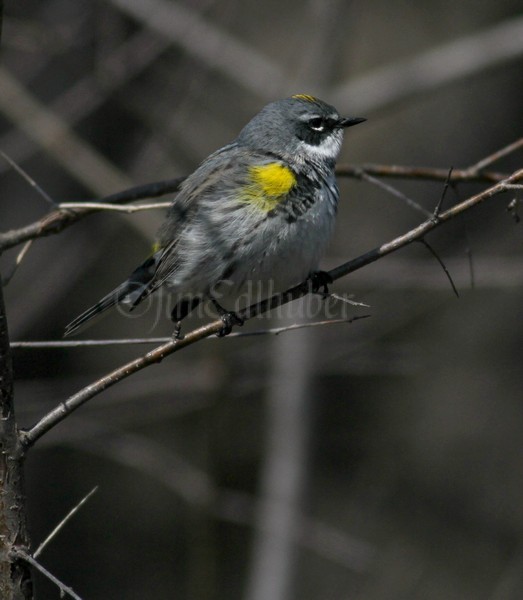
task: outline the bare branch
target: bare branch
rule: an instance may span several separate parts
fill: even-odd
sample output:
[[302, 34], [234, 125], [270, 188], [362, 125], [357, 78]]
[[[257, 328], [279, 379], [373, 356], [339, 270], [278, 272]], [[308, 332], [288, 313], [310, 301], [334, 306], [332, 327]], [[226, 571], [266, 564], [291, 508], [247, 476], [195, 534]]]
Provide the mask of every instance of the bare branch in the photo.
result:
[[17, 255], [13, 266], [10, 271], [7, 275], [2, 277], [2, 285], [7, 286], [14, 276], [18, 268], [28, 252], [34, 241], [34, 239], [30, 239], [24, 244], [22, 248]]
[[[173, 338], [167, 337], [157, 337], [155, 338], [108, 339], [106, 340], [77, 340], [49, 341], [20, 341], [11, 343], [11, 348], [49, 348], [80, 347], [99, 347], [121, 345], [131, 345], [168, 343]], [[233, 332], [227, 336], [227, 338], [252, 337], [266, 335], [278, 335], [285, 332], [306, 328], [337, 324], [349, 324], [357, 320], [369, 317], [371, 315], [362, 315], [353, 317], [349, 319], [335, 319], [320, 321], [293, 324], [286, 326], [272, 328], [247, 332]], [[352, 305], [368, 307], [368, 305], [350, 301], [336, 294], [330, 294], [328, 296], [340, 301], [348, 302]]]
[[[0, 233], [0, 252], [32, 239], [58, 233], [87, 215], [94, 213], [96, 209], [83, 208], [75, 210], [60, 209], [47, 214], [36, 222], [18, 229]], [[185, 177], [179, 177], [171, 180], [156, 182], [133, 187], [120, 192], [103, 197], [100, 203], [107, 204], [121, 204], [146, 198], [152, 198], [176, 191]]]
[[[140, 30], [104, 57], [97, 65], [96, 71], [81, 78], [74, 84], [50, 102], [47, 109], [57, 114], [71, 127], [93, 112], [107, 99], [109, 93], [118, 89], [150, 65], [168, 46], [168, 42], [152, 36], [148, 31]], [[38, 145], [25, 143], [23, 133], [17, 130], [13, 130], [0, 137], [0, 147], [13, 148], [16, 160], [22, 162], [29, 159], [38, 149]], [[77, 32], [71, 27], [68, 33], [74, 36]], [[79, 26], [80, 21], [76, 21], [75, 26]]]
[[[223, 327], [223, 320], [219, 319], [189, 332], [183, 339], [173, 339], [161, 345], [142, 356], [114, 370], [72, 396], [48, 413], [30, 429], [20, 433], [22, 445], [29, 448], [41, 437], [83, 404], [109, 387], [150, 365], [160, 362], [169, 355], [212, 335], [219, 333]], [[511, 184], [523, 178], [523, 169], [519, 169], [505, 180], [459, 203], [440, 214], [437, 218], [432, 217], [415, 228], [383, 245], [337, 267], [328, 273], [334, 281], [422, 238], [428, 233], [443, 223], [486, 200], [505, 191], [507, 184]], [[246, 320], [303, 296], [311, 291], [308, 280], [282, 293], [264, 300], [238, 312], [240, 319]]]
[[361, 178], [366, 181], [384, 190], [390, 194], [402, 200], [411, 208], [421, 213], [426, 217], [431, 215], [430, 211], [429, 211], [423, 207], [399, 190], [390, 185], [383, 182], [375, 177], [370, 175], [363, 170], [361, 172]]
[[468, 170], [472, 173], [480, 173], [484, 168], [505, 157], [519, 149], [523, 147], [523, 138], [521, 138], [486, 157], [470, 167]]
[[523, 169], [520, 169], [504, 180], [495, 185], [490, 187], [478, 194], [472, 196], [441, 213], [436, 219], [432, 218], [422, 223], [417, 227], [387, 243], [330, 271], [329, 274], [335, 280], [361, 268], [363, 266], [377, 260], [383, 256], [387, 255], [423, 237], [429, 232], [438, 226], [488, 199], [501, 193], [507, 190], [506, 185], [517, 181], [523, 178]]
[[255, 48], [203, 18], [198, 12], [181, 3], [163, 0], [111, 0], [114, 5], [160, 35], [181, 47], [191, 55], [201, 61], [208, 67], [219, 70], [236, 83], [264, 98], [269, 99], [282, 95], [287, 88], [287, 80], [279, 65], [260, 53]]
[[459, 294], [455, 284], [451, 275], [445, 264], [441, 258], [428, 242], [422, 237], [419, 241], [424, 245], [431, 254], [437, 261], [443, 270], [446, 276], [450, 283], [455, 296], [459, 298]]
[[[94, 439], [92, 434], [85, 440], [75, 433], [65, 442], [73, 447], [145, 473], [189, 505], [200, 507], [216, 518], [223, 521], [253, 527], [257, 526], [254, 518], [258, 503], [257, 498], [247, 493], [222, 487], [217, 487], [207, 473], [169, 449], [139, 434], [120, 431], [107, 423], [102, 425], [98, 420], [95, 425], [81, 418], [81, 431], [89, 430], [99, 439]], [[341, 530], [326, 523], [299, 510], [296, 516], [298, 521], [291, 531], [294, 542], [326, 558], [355, 571], [365, 571], [368, 567], [374, 548], [365, 542], [346, 534]], [[54, 437], [50, 444], [57, 443]], [[63, 437], [59, 443], [64, 443]]]
[[448, 175], [445, 181], [439, 200], [433, 212], [433, 218], [437, 219], [439, 217], [443, 204], [445, 198], [450, 184], [450, 180], [453, 172], [453, 167], [451, 167], [448, 172]]
[[200, 340], [220, 332], [223, 327], [223, 322], [219, 319], [188, 333], [182, 340], [173, 338], [168, 342], [157, 347], [146, 354], [114, 370], [92, 384], [81, 390], [60, 404], [41, 419], [28, 431], [20, 431], [21, 443], [26, 447], [32, 446], [38, 439], [90, 399], [122, 380], [150, 365], [161, 362], [165, 357]]
[[38, 185], [34, 179], [29, 176], [29, 174], [6, 154], [0, 150], [0, 154], [11, 166], [14, 169], [28, 182], [30, 186], [34, 188], [47, 203], [54, 207], [56, 206], [56, 202], [48, 195], [42, 187]]
[[46, 577], [56, 585], [59, 589], [62, 597], [66, 594], [75, 600], [82, 600], [82, 598], [75, 593], [70, 587], [65, 585], [57, 578], [46, 569], [37, 561], [33, 557], [27, 553], [18, 549], [17, 551], [12, 553], [17, 557], [22, 559], [42, 573]]
[[[448, 176], [448, 169], [425, 167], [420, 167], [392, 165], [366, 164], [359, 166], [339, 164], [336, 169], [336, 174], [340, 177], [349, 177], [361, 179], [362, 172], [373, 176], [385, 178], [422, 180], [433, 181], [446, 181]], [[452, 183], [471, 182], [495, 183], [503, 180], [508, 177], [508, 173], [471, 171], [470, 169], [454, 169], [450, 181]]]
[[58, 208], [64, 210], [88, 209], [101, 210], [106, 210], [118, 212], [133, 213], [146, 210], [158, 209], [162, 208], [163, 209], [167, 208], [173, 203], [171, 202], [147, 203], [138, 205], [128, 205], [124, 206], [100, 202], [67, 202], [58, 204]]
[[0, 86], [2, 90], [0, 97], [0, 110], [30, 137], [34, 139], [72, 175], [87, 188], [98, 194], [103, 195], [114, 189], [120, 189], [131, 186], [128, 178], [90, 145], [70, 129], [66, 123], [46, 107], [35, 97], [4, 67], [0, 67]]
[[98, 486], [95, 486], [91, 491], [78, 502], [57, 525], [41, 543], [38, 547], [33, 554], [33, 558], [35, 559], [42, 553], [45, 548], [66, 524], [76, 513], [90, 498], [98, 489]]

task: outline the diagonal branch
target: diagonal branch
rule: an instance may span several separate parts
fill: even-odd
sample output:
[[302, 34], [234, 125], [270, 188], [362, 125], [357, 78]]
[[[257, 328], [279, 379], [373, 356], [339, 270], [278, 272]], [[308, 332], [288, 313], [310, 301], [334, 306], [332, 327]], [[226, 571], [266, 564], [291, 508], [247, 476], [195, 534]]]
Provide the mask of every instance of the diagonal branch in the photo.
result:
[[502, 181], [478, 194], [472, 196], [438, 215], [437, 218], [430, 218], [408, 232], [357, 258], [347, 262], [332, 270], [329, 273], [334, 280], [344, 276], [399, 249], [404, 247], [417, 240], [422, 238], [436, 227], [492, 197], [509, 190], [508, 185], [523, 178], [523, 169], [520, 169]]
[[[21, 243], [37, 238], [58, 233], [88, 215], [97, 211], [92, 208], [70, 210], [62, 209], [52, 211], [40, 219], [28, 225], [18, 229], [8, 231], [0, 234], [0, 253]], [[179, 177], [166, 181], [162, 181], [136, 186], [104, 197], [99, 201], [103, 204], [111, 203], [116, 204], [123, 204], [137, 200], [158, 197], [176, 191], [185, 177]]]
[[287, 87], [286, 77], [279, 64], [273, 61], [250, 45], [203, 17], [187, 3], [183, 3], [163, 0], [110, 0], [114, 5], [146, 27], [178, 46], [207, 67], [219, 71], [236, 83], [263, 98], [269, 99], [281, 95]]
[[95, 487], [77, 503], [53, 529], [33, 553], [33, 558], [36, 559], [42, 553], [45, 548], [56, 536], [67, 523], [90, 498], [98, 489], [98, 486]]
[[519, 58], [523, 55], [523, 16], [519, 15], [494, 24], [490, 27], [430, 48], [426, 51], [378, 68], [361, 77], [339, 85], [330, 91], [330, 97], [334, 105], [340, 107], [351, 106], [355, 113], [363, 109], [368, 112], [378, 110], [416, 94], [426, 93], [432, 90], [439, 89], [455, 81], [461, 81], [480, 72]]
[[128, 177], [71, 129], [59, 116], [47, 108], [7, 69], [0, 65], [0, 83], [2, 90], [0, 97], [0, 111], [18, 126], [27, 135], [35, 141], [68, 172], [88, 189], [101, 195], [113, 189], [120, 189], [131, 185]]
[[[223, 327], [223, 320], [219, 319], [189, 332], [183, 339], [172, 339], [147, 353], [119, 367], [78, 392], [60, 404], [44, 416], [31, 428], [20, 433], [22, 444], [27, 448], [31, 446], [39, 439], [83, 404], [109, 387], [152, 364], [159, 363], [169, 355], [221, 331]], [[470, 197], [436, 216], [431, 217], [410, 231], [368, 252], [333, 269], [328, 273], [334, 281], [416, 241], [422, 239], [435, 228], [477, 205], [509, 189], [511, 185], [523, 178], [523, 169], [520, 169], [504, 180], [480, 193]], [[306, 281], [280, 294], [266, 299], [239, 312], [238, 315], [241, 319], [246, 320], [306, 295], [311, 291], [310, 281]]]
[[60, 592], [60, 597], [64, 598], [67, 595], [75, 600], [81, 600], [83, 599], [68, 586], [64, 584], [30, 555], [22, 550], [17, 550], [14, 554], [16, 558], [23, 560], [39, 571], [59, 588]]

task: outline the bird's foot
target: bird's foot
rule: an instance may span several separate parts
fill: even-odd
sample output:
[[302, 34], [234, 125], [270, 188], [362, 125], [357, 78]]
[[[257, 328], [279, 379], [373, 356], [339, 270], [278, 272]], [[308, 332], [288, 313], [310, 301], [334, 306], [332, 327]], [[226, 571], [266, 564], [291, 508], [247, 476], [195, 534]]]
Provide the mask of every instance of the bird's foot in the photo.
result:
[[179, 341], [183, 340], [185, 336], [181, 334], [181, 330], [182, 324], [180, 320], [175, 323], [175, 327], [173, 332], [172, 337], [175, 341]]
[[241, 326], [244, 324], [244, 320], [238, 314], [233, 311], [229, 311], [221, 306], [216, 299], [211, 296], [210, 299], [212, 303], [219, 315], [223, 323], [223, 327], [217, 334], [218, 337], [223, 337], [230, 334], [234, 325]]
[[223, 326], [217, 334], [218, 337], [223, 337], [228, 335], [231, 333], [233, 326], [243, 326], [244, 321], [237, 313], [230, 311], [226, 311], [220, 314], [220, 318], [223, 322]]
[[329, 273], [325, 271], [317, 271], [312, 273], [311, 273], [308, 279], [312, 293], [318, 293], [322, 288], [322, 293], [325, 297], [329, 295], [329, 290], [328, 285], [333, 283], [333, 280]]

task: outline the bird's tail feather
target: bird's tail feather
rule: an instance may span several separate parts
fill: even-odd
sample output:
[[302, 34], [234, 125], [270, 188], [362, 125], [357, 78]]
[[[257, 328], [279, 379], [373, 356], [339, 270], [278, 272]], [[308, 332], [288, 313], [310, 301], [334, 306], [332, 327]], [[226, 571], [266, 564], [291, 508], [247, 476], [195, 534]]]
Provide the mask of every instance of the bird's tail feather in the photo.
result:
[[126, 281], [104, 297], [97, 303], [78, 316], [65, 328], [64, 337], [77, 333], [89, 322], [94, 318], [117, 304], [127, 304], [130, 311], [152, 291], [155, 289], [152, 285], [158, 257], [161, 252], [157, 252], [137, 268]]
[[78, 333], [86, 324], [99, 315], [124, 300], [131, 292], [136, 290], [136, 283], [132, 282], [128, 280], [119, 286], [77, 317], [66, 326], [64, 333], [65, 337]]

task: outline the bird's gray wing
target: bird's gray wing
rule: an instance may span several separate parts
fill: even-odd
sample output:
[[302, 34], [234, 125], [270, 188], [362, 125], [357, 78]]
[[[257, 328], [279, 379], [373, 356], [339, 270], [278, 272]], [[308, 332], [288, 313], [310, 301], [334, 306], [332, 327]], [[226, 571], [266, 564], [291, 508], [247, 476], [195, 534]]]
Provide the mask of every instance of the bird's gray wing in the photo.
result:
[[218, 201], [229, 192], [230, 188], [238, 186], [240, 173], [246, 173], [245, 162], [245, 151], [240, 149], [234, 143], [222, 148], [207, 158], [182, 184], [180, 190], [169, 209], [164, 223], [159, 230], [157, 246], [158, 250], [155, 255], [155, 270], [151, 279], [140, 295], [133, 303], [134, 307], [174, 275], [180, 266], [181, 257], [178, 252], [179, 239], [198, 217], [198, 213], [204, 202], [210, 198]]

